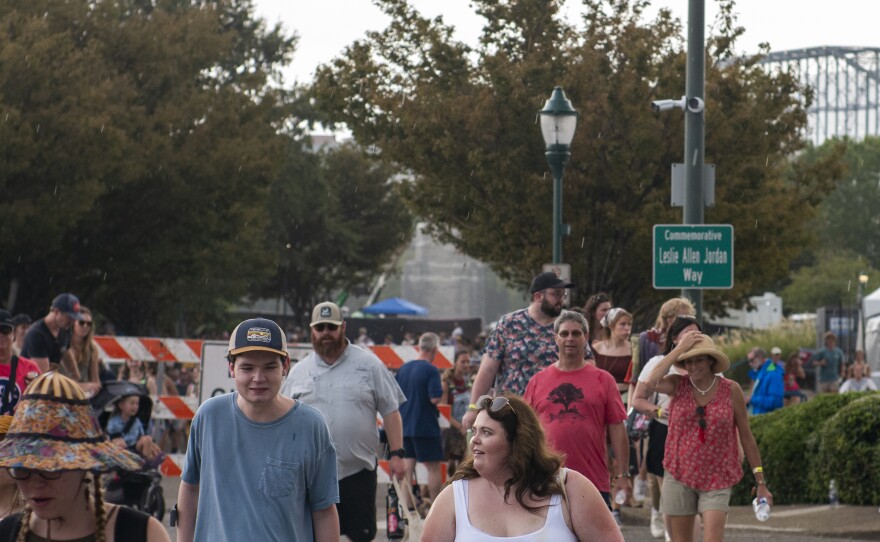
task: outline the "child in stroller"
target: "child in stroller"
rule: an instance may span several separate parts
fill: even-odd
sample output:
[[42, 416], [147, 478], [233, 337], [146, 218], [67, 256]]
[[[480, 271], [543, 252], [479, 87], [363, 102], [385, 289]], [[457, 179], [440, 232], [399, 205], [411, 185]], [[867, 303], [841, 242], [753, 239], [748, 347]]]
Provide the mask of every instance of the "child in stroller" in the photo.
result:
[[[91, 401], [92, 407], [99, 422], [111, 439], [121, 446], [126, 447], [144, 457], [146, 461], [144, 469], [138, 472], [122, 471], [106, 477], [108, 481], [105, 491], [105, 502], [127, 505], [152, 515], [161, 521], [165, 511], [164, 493], [161, 486], [162, 476], [158, 468], [165, 456], [147, 433], [152, 413], [152, 402], [145, 387], [134, 383], [123, 381], [104, 382], [102, 389]], [[105, 409], [110, 405], [114, 405], [113, 415]]]

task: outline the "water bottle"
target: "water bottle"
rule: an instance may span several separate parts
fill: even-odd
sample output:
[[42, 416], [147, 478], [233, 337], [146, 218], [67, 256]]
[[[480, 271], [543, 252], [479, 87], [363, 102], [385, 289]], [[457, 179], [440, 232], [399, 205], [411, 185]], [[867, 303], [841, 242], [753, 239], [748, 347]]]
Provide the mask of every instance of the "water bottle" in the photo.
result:
[[839, 504], [839, 497], [837, 484], [835, 479], [831, 479], [829, 485], [829, 502], [831, 506], [836, 508]]
[[615, 495], [615, 499], [616, 504], [621, 505], [623, 505], [626, 501], [626, 491], [621, 489]]
[[753, 500], [753, 509], [757, 520], [762, 522], [768, 520], [770, 516], [771, 510], [770, 506], [766, 498], [762, 498], [759, 499], [757, 498]]
[[400, 520], [399, 500], [392, 483], [389, 487], [386, 499], [386, 509], [387, 511], [386, 520], [387, 539], [402, 539], [404, 535], [404, 530]]

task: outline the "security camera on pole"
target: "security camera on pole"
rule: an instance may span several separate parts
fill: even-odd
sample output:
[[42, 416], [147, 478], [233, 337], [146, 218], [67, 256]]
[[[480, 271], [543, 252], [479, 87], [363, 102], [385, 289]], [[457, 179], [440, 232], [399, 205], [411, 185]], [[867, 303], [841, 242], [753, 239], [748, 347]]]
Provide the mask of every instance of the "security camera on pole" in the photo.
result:
[[704, 163], [705, 138], [704, 133], [705, 107], [704, 94], [705, 88], [705, 0], [689, 0], [686, 94], [679, 99], [654, 100], [651, 107], [656, 113], [680, 108], [685, 113], [685, 128], [684, 163], [672, 166], [672, 206], [683, 206], [683, 225], [676, 228], [689, 231], [673, 231], [674, 226], [654, 225], [654, 288], [682, 287], [682, 295], [692, 300], [696, 309], [698, 319], [702, 319], [702, 288], [731, 288], [733, 284], [733, 227], [728, 225], [720, 225], [704, 228], [704, 206], [714, 206], [714, 166]]

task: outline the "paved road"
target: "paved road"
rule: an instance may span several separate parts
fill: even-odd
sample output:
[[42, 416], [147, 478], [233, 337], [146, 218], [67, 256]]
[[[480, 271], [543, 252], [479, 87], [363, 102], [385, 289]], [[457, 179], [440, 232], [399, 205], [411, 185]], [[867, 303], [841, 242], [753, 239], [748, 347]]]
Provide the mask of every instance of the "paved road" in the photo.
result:
[[[856, 507], [842, 506], [836, 510], [826, 506], [805, 505], [801, 506], [782, 506], [776, 507], [770, 520], [764, 524], [756, 521], [749, 507], [732, 507], [725, 535], [725, 540], [735, 542], [769, 541], [796, 542], [880, 541], [880, 513], [876, 507]], [[651, 537], [648, 525], [649, 513], [648, 509], [626, 508], [623, 512], [623, 525], [621, 529], [627, 542], [654, 542], [658, 540]], [[376, 541], [385, 541], [384, 508], [384, 488], [380, 485], [376, 503], [379, 532]], [[166, 478], [162, 483], [168, 509], [176, 502], [179, 478]], [[176, 529], [167, 527], [167, 514], [164, 521], [173, 541], [176, 542]]]

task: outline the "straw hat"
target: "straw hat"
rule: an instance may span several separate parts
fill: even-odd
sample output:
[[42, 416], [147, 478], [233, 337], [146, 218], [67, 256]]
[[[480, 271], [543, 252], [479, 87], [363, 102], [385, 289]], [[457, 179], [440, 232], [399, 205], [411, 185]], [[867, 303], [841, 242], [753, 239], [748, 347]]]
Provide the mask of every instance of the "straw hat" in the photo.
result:
[[698, 356], [705, 355], [713, 358], [716, 362], [712, 371], [715, 373], [720, 373], [728, 370], [730, 366], [730, 361], [726, 354], [717, 348], [711, 337], [705, 335], [693, 345], [690, 350], [679, 356], [675, 365], [683, 369], [685, 360]]
[[104, 472], [117, 469], [138, 470], [143, 466], [142, 460], [135, 454], [108, 440], [92, 413], [90, 404], [83, 391], [76, 382], [55, 372], [49, 372], [40, 376], [29, 385], [17, 408], [13, 421], [0, 445], [0, 467], [14, 467], [45, 471], [85, 470], [95, 472]]

